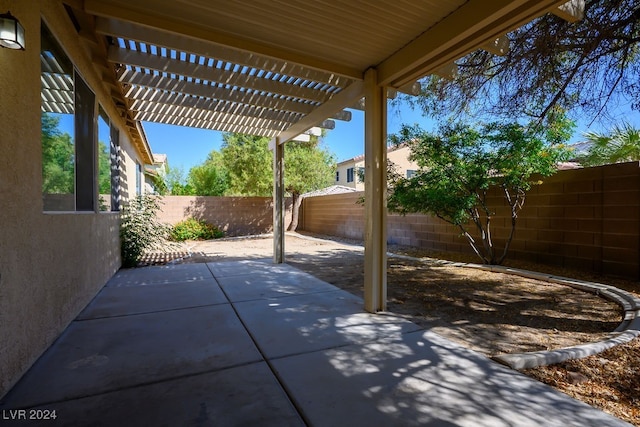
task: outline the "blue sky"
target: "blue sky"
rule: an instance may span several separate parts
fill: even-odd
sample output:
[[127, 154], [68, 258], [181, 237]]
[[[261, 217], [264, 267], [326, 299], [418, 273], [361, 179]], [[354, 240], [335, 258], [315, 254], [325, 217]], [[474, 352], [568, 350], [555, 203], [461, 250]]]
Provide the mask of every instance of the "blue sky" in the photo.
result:
[[[211, 150], [219, 150], [222, 142], [222, 132], [145, 122], [143, 124], [148, 140], [153, 152], [167, 154], [170, 167], [182, 167], [185, 173], [193, 166], [202, 162]], [[324, 140], [325, 145], [336, 157], [339, 162], [364, 153], [364, 111], [351, 110], [353, 118], [348, 122], [335, 120], [336, 125], [335, 129], [329, 131]], [[398, 131], [403, 123], [419, 123], [426, 128], [431, 128], [431, 121], [421, 116], [420, 112], [412, 111], [409, 107], [400, 109], [390, 109], [388, 116], [388, 133], [394, 133]]]
[[[185, 173], [194, 165], [202, 163], [211, 150], [219, 150], [222, 142], [222, 132], [144, 122], [144, 127], [148, 140], [153, 152], [167, 154], [170, 167], [182, 167]], [[364, 153], [364, 111], [351, 110], [353, 119], [349, 122], [335, 120], [336, 125], [335, 129], [329, 131], [323, 142], [331, 152], [335, 154], [338, 161], [345, 160]], [[424, 128], [429, 130], [434, 129], [434, 123], [431, 119], [423, 117], [419, 111], [415, 111], [405, 105], [398, 108], [389, 108], [388, 117], [388, 134], [397, 133], [403, 123], [412, 124], [418, 123]], [[609, 129], [598, 122], [592, 124], [579, 122], [571, 142], [577, 142], [582, 140], [582, 133], [589, 129], [607, 133]], [[627, 121], [636, 127], [640, 127], [640, 112], [631, 112], [627, 107], [621, 107], [615, 122]]]
[[[153, 152], [167, 154], [170, 167], [182, 167], [185, 174], [195, 165], [202, 163], [211, 150], [219, 150], [222, 142], [222, 132], [154, 123], [144, 122], [144, 127], [148, 140]], [[349, 122], [335, 120], [336, 126], [334, 130], [330, 130], [324, 140], [324, 144], [336, 157], [339, 162], [364, 153], [364, 111], [351, 110], [353, 119]], [[423, 117], [419, 111], [415, 111], [405, 104], [399, 107], [390, 107], [388, 114], [388, 134], [397, 133], [402, 124], [420, 124], [424, 129], [434, 130], [434, 124], [433, 120]], [[570, 142], [577, 142], [582, 140], [582, 133], [589, 130], [607, 133], [611, 123], [621, 123], [625, 121], [640, 129], [640, 112], [630, 110], [628, 106], [621, 106], [618, 110], [617, 114], [609, 123], [596, 122], [592, 124], [579, 121], [573, 137]], [[60, 128], [67, 132], [72, 133], [72, 116], [61, 115]], [[107, 127], [99, 126], [100, 140], [108, 140]]]

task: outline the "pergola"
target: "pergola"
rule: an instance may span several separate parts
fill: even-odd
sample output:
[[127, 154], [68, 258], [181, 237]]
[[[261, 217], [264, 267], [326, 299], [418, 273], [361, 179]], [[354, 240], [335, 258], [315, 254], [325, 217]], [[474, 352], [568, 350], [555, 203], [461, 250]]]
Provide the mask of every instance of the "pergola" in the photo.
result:
[[413, 92], [417, 79], [447, 68], [458, 58], [478, 48], [498, 53], [509, 46], [504, 34], [549, 11], [570, 20], [577, 15], [582, 1], [550, 0], [343, 0], [261, 0], [241, 1], [219, 0], [65, 0], [69, 14], [129, 129], [131, 136], [145, 156], [151, 157], [138, 122], [149, 121], [271, 137], [274, 167], [274, 263], [284, 263], [283, 166], [284, 144], [315, 126], [332, 127], [331, 119], [346, 120], [351, 116], [343, 109], [364, 103], [365, 117], [365, 309], [372, 312], [386, 310], [386, 100], [388, 91]]

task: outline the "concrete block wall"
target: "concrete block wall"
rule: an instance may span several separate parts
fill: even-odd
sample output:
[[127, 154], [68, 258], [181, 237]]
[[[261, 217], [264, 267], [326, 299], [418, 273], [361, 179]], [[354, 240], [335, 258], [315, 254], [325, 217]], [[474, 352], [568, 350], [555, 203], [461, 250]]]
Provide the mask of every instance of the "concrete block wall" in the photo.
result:
[[[236, 236], [269, 233], [273, 231], [273, 199], [269, 197], [223, 197], [201, 196], [162, 196], [162, 209], [158, 217], [161, 222], [173, 225], [187, 218], [191, 217], [205, 221], [218, 227], [225, 232], [227, 236]], [[291, 222], [291, 199], [285, 199], [285, 226]]]
[[[640, 169], [638, 161], [615, 165], [564, 171], [544, 179], [541, 185], [534, 186], [527, 195], [524, 207], [518, 217], [515, 235], [509, 252], [508, 258], [581, 269], [640, 280]], [[364, 235], [364, 208], [356, 203], [363, 192], [307, 198], [303, 203], [300, 229], [312, 232], [361, 239]], [[390, 214], [387, 221], [388, 242], [436, 250], [473, 253], [459, 229], [435, 217], [416, 214], [402, 216]], [[502, 247], [510, 229], [510, 211], [501, 193], [493, 190], [488, 197], [489, 203], [496, 211], [491, 225], [496, 247]]]

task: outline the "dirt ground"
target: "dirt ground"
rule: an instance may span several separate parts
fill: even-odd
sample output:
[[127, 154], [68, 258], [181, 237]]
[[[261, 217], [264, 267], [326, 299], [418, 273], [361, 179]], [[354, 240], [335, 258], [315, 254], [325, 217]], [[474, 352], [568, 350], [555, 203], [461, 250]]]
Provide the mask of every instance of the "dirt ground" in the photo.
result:
[[[474, 258], [466, 255], [434, 253], [406, 247], [391, 246], [389, 252], [423, 258], [419, 261], [393, 257], [388, 257], [388, 310], [467, 347], [487, 355], [554, 349], [603, 339], [622, 322], [622, 312], [619, 306], [596, 295], [560, 285], [499, 273], [494, 273], [447, 265], [427, 257], [467, 262], [477, 262]], [[528, 370], [524, 373], [640, 427], [640, 338], [629, 343], [592, 357], [553, 366]], [[364, 254], [360, 242], [341, 239], [328, 240], [322, 236], [307, 236], [303, 239], [287, 233], [285, 241], [286, 262], [321, 279], [362, 297], [364, 278]], [[174, 262], [202, 262], [270, 258], [273, 253], [273, 240], [269, 237], [247, 239], [225, 239], [201, 242], [189, 242], [180, 250], [167, 254], [157, 254], [146, 259], [150, 263], [163, 263], [179, 257]], [[540, 266], [510, 263], [514, 267], [601, 282], [605, 280], [614, 285], [638, 293], [639, 283], [617, 280], [613, 281], [580, 273]]]

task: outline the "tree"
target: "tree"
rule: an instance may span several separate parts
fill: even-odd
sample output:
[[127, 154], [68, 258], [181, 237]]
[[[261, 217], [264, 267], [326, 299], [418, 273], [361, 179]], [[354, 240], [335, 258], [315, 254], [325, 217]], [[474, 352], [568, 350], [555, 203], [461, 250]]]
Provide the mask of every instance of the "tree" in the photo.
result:
[[[273, 182], [273, 154], [269, 147], [269, 138], [227, 133], [223, 135], [222, 162], [228, 173], [229, 193], [248, 196], [267, 196], [272, 194]], [[303, 143], [292, 141], [285, 145], [284, 154], [284, 183], [285, 189], [292, 197], [294, 206], [291, 223], [288, 228], [293, 231], [297, 226], [299, 209], [301, 202], [300, 195], [306, 192], [322, 188], [329, 185], [332, 181], [335, 170], [335, 160], [332, 154], [321, 146], [321, 140], [316, 137], [312, 137], [310, 142]]]
[[330, 152], [319, 145], [319, 141], [315, 138], [311, 138], [311, 142], [303, 143], [293, 141], [286, 144], [284, 149], [285, 165], [284, 175], [285, 189], [293, 198], [292, 220], [287, 230], [293, 231], [297, 229], [299, 215], [299, 211], [302, 201], [301, 194], [331, 185], [335, 171], [336, 165], [335, 157]]
[[229, 193], [233, 195], [256, 196], [268, 196], [272, 194], [273, 177], [272, 154], [268, 147], [269, 139], [265, 137], [254, 136], [232, 133], [223, 133], [223, 143], [221, 148], [222, 162], [228, 174]]
[[585, 0], [584, 19], [570, 23], [552, 14], [547, 14], [509, 33], [510, 49], [504, 56], [496, 56], [484, 50], [475, 51], [457, 61], [458, 73], [450, 80], [433, 76], [426, 79], [421, 96], [409, 101], [422, 107], [426, 113], [434, 116], [466, 114], [477, 117], [483, 114], [515, 118], [528, 116], [538, 119], [544, 118], [557, 107], [581, 115], [582, 119], [605, 118], [610, 108], [615, 107], [622, 101], [630, 102], [633, 109], [640, 111], [640, 3], [636, 0]]
[[99, 169], [98, 177], [99, 185], [99, 194], [111, 194], [111, 169], [110, 150], [105, 142], [99, 141], [98, 146], [99, 154], [99, 163], [98, 161]]
[[194, 195], [194, 190], [188, 182], [182, 167], [178, 166], [179, 167], [169, 167], [165, 179], [166, 187], [171, 195]]
[[52, 194], [74, 194], [74, 168], [75, 150], [71, 136], [67, 133], [62, 133], [58, 128], [60, 120], [59, 118], [43, 112], [41, 116], [42, 140], [42, 161], [43, 193]]
[[189, 184], [193, 189], [194, 195], [205, 196], [220, 196], [224, 195], [228, 188], [227, 173], [222, 162], [222, 155], [218, 152], [212, 151], [201, 165], [194, 166], [189, 172], [188, 179]]
[[[557, 163], [567, 155], [562, 143], [570, 137], [573, 124], [565, 119], [557, 121], [554, 126], [544, 129], [538, 126], [523, 126], [516, 123], [491, 123], [475, 129], [467, 125], [451, 124], [441, 126], [438, 135], [429, 133], [417, 127], [403, 127], [400, 133], [391, 137], [393, 143], [407, 143], [411, 149], [410, 159], [416, 162], [420, 168], [412, 178], [405, 178], [392, 174], [388, 204], [390, 210], [401, 214], [412, 213], [432, 214], [459, 228], [477, 255], [487, 264], [500, 264], [506, 256], [514, 233], [518, 215], [524, 204], [526, 193], [536, 182], [532, 175], [549, 176], [555, 172]], [[510, 232], [501, 252], [495, 247], [491, 226], [495, 212], [487, 203], [487, 196], [490, 189], [496, 187], [502, 192], [511, 212]], [[480, 236], [481, 242], [476, 241], [469, 226], [473, 227]]]
[[640, 129], [635, 128], [627, 123], [622, 124], [624, 125], [614, 127], [609, 135], [595, 132], [588, 132], [584, 134], [589, 144], [588, 154], [580, 158], [580, 162], [586, 166], [595, 166], [607, 164], [631, 161], [640, 160]]

